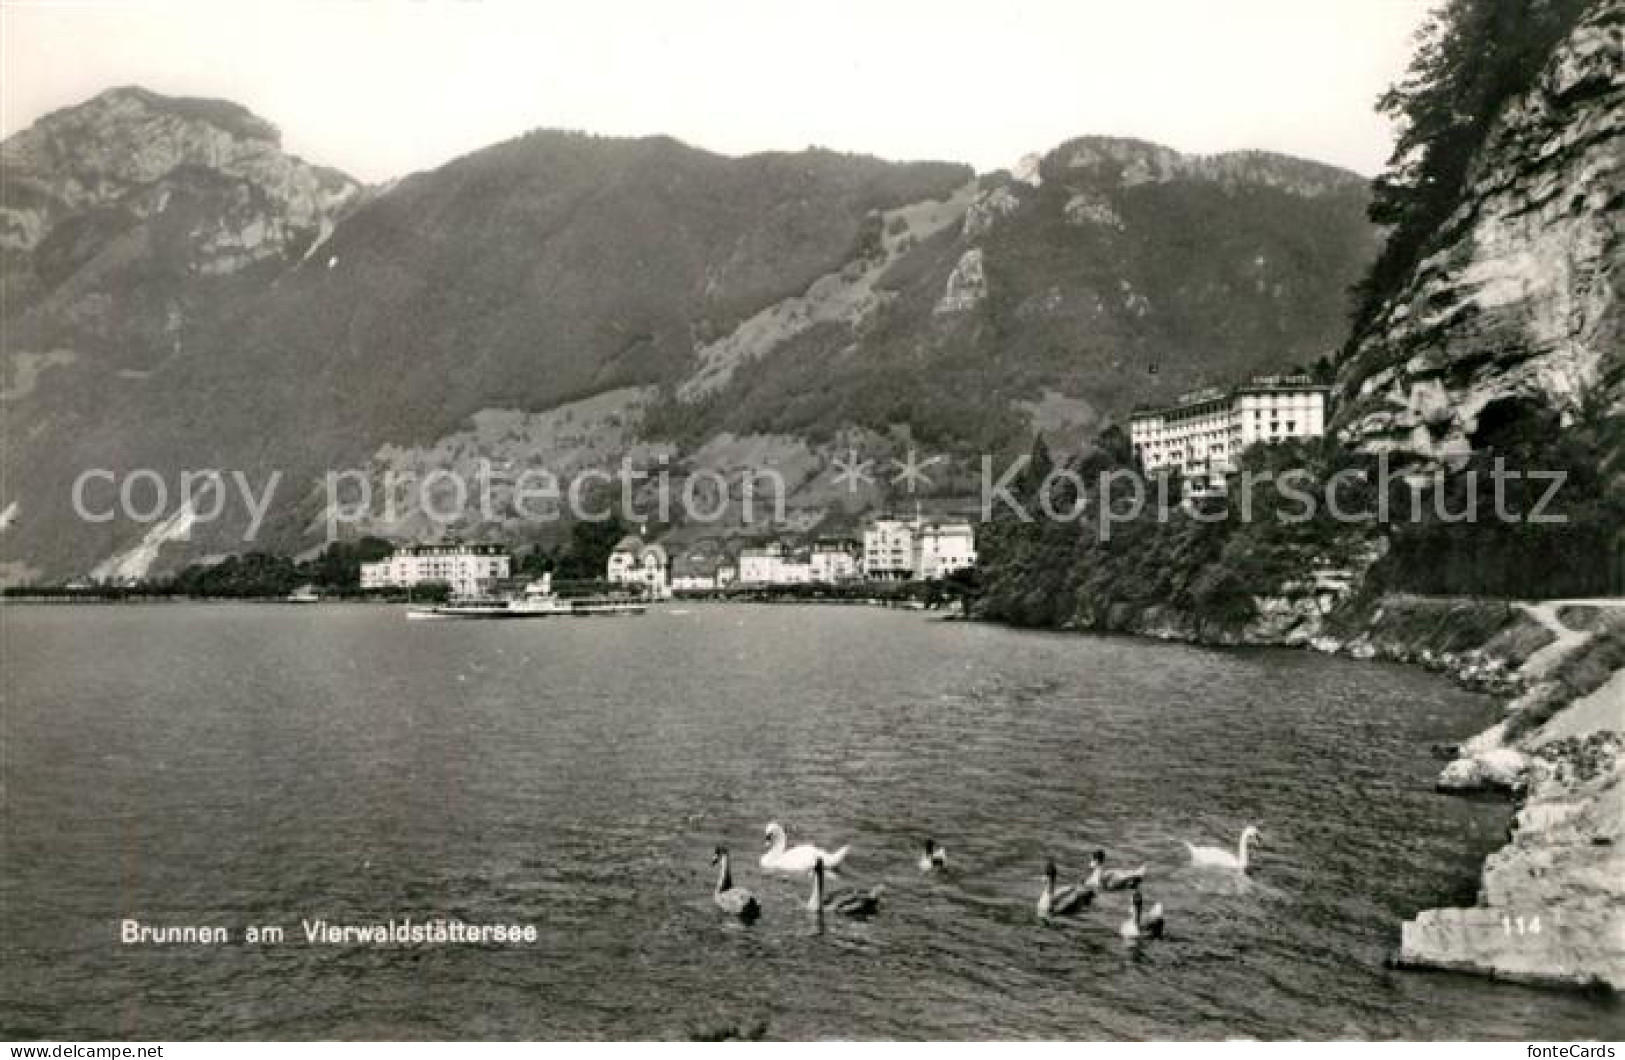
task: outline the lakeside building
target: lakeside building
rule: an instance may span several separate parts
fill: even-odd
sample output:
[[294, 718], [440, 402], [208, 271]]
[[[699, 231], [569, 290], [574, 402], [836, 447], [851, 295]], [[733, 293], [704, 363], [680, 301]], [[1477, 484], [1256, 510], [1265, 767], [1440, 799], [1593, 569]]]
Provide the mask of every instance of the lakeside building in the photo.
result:
[[915, 534], [915, 577], [922, 579], [935, 579], [974, 566], [977, 558], [973, 527], [965, 522], [924, 523]]
[[872, 519], [863, 531], [863, 572], [865, 577], [872, 580], [910, 580], [914, 575], [914, 555], [915, 533], [920, 521], [888, 517]]
[[877, 580], [905, 580], [938, 578], [975, 565], [977, 558], [974, 527], [964, 520], [925, 521], [917, 517], [911, 520], [883, 517], [871, 521], [864, 531], [863, 569], [865, 577]]
[[700, 550], [683, 554], [674, 558], [671, 565], [671, 589], [675, 592], [711, 591], [725, 588], [733, 579], [733, 569], [724, 556], [712, 552]]
[[810, 554], [810, 577], [812, 581], [831, 584], [853, 580], [860, 576], [862, 569], [862, 546], [857, 540], [846, 538], [824, 538], [813, 543]]
[[813, 581], [810, 553], [803, 550], [793, 550], [783, 542], [773, 542], [766, 545], [743, 548], [739, 554], [738, 571], [740, 584], [768, 585], [788, 585], [807, 584]]
[[628, 534], [620, 540], [610, 554], [607, 565], [607, 580], [612, 584], [638, 587], [652, 599], [665, 599], [671, 593], [669, 562], [666, 550], [657, 543], [646, 543], [638, 535]]
[[1129, 434], [1134, 453], [1147, 472], [1170, 471], [1180, 474], [1189, 495], [1202, 495], [1224, 491], [1224, 478], [1235, 470], [1240, 454], [1253, 444], [1323, 436], [1330, 386], [1313, 383], [1307, 376], [1265, 376], [1229, 389], [1210, 388], [1184, 394], [1171, 406], [1132, 412], [1129, 418]]
[[744, 584], [769, 584], [775, 580], [774, 576], [785, 560], [787, 549], [782, 544], [776, 542], [765, 545], [742, 548], [738, 557], [739, 583]]
[[511, 577], [511, 557], [503, 546], [452, 543], [440, 545], [416, 545], [397, 548], [390, 556], [374, 562], [362, 563], [360, 570], [360, 581], [362, 589], [410, 588], [429, 583], [446, 583], [457, 597], [474, 597], [483, 595], [494, 582]]

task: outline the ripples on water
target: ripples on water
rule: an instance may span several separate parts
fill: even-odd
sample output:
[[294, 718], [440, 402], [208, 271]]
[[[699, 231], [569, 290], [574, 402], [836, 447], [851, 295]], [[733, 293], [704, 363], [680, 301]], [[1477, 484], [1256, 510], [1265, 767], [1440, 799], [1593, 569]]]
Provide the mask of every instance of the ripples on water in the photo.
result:
[[[635, 619], [520, 623], [407, 623], [394, 608], [176, 605], [6, 610], [1, 1037], [680, 1037], [764, 1026], [771, 1037], [1361, 1037], [1562, 1039], [1625, 1033], [1617, 1002], [1382, 967], [1403, 918], [1427, 906], [1471, 900], [1481, 859], [1505, 835], [1507, 808], [1434, 796], [1429, 742], [1462, 738], [1492, 718], [1492, 704], [1414, 670], [1286, 652], [1216, 652], [1133, 640], [1025, 633], [869, 609], [714, 606]], [[1043, 927], [1032, 916], [1047, 855], [1075, 874], [1100, 845], [1118, 866], [1150, 862], [1147, 897], [1168, 907], [1169, 938], [1130, 949], [1116, 937], [1127, 900], [1110, 894], [1079, 920]], [[755, 864], [769, 818], [824, 846], [853, 845], [847, 880], [888, 884], [883, 914], [864, 924], [831, 919], [821, 934], [803, 909], [808, 881], [762, 876]], [[543, 940], [531, 949], [379, 949], [306, 946], [300, 917], [359, 922], [394, 916], [536, 923]], [[126, 914], [154, 923], [285, 924], [291, 939], [279, 948], [123, 948], [115, 924]], [[723, 920], [709, 903], [714, 844], [735, 850], [736, 882], [759, 893], [766, 913], [751, 929]], [[1230, 845], [1246, 822], [1264, 828], [1251, 879], [1189, 870], [1181, 840]], [[926, 834], [948, 846], [951, 872], [922, 878], [913, 866]]]

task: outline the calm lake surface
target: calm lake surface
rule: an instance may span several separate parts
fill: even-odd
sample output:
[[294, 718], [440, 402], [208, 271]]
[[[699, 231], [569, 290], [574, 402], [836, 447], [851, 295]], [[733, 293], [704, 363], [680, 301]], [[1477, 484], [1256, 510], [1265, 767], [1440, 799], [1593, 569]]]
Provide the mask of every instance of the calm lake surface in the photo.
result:
[[[1028, 633], [874, 609], [700, 605], [633, 618], [496, 623], [410, 622], [394, 607], [139, 605], [7, 608], [1, 617], [4, 821], [0, 834], [0, 1038], [686, 1037], [766, 1024], [768, 1037], [1353, 1037], [1567, 1039], [1625, 1034], [1618, 1002], [1455, 976], [1385, 971], [1402, 919], [1427, 906], [1471, 900], [1482, 858], [1504, 836], [1508, 807], [1434, 796], [1430, 741], [1460, 739], [1493, 719], [1493, 704], [1416, 670], [1287, 651], [1218, 652], [1126, 639]], [[1127, 903], [1113, 894], [1079, 920], [1040, 927], [1032, 912], [1046, 855], [1073, 875], [1101, 845], [1117, 864], [1151, 863], [1147, 897], [1168, 907], [1168, 939], [1129, 949], [1116, 936]], [[770, 818], [825, 846], [853, 845], [845, 882], [884, 881], [887, 902], [876, 920], [817, 924], [804, 909], [807, 881], [763, 876], [756, 863]], [[300, 918], [363, 923], [397, 917], [536, 924], [535, 946], [380, 948], [307, 944]], [[1230, 845], [1247, 822], [1265, 833], [1249, 881], [1189, 869], [1181, 840]], [[711, 905], [711, 848], [734, 849], [736, 882], [758, 892], [766, 912], [752, 928], [725, 921]], [[121, 946], [122, 919], [231, 927], [228, 946]], [[914, 864], [926, 834], [949, 848], [951, 875], [922, 878]], [[249, 924], [284, 925], [282, 946], [249, 947], [236, 940]]]

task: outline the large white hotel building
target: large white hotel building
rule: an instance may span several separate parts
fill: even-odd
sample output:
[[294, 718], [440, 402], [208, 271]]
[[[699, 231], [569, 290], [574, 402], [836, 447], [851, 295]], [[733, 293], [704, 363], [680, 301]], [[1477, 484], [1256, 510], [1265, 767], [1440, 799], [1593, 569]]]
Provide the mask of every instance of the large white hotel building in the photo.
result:
[[1131, 446], [1147, 473], [1167, 469], [1181, 474], [1188, 494], [1201, 495], [1225, 489], [1224, 477], [1235, 469], [1238, 456], [1253, 443], [1322, 436], [1330, 387], [1313, 383], [1307, 376], [1291, 377], [1261, 377], [1229, 390], [1211, 389], [1184, 394], [1170, 407], [1133, 412], [1129, 417]]
[[392, 555], [379, 561], [361, 564], [360, 577], [362, 589], [405, 588], [433, 582], [445, 582], [457, 597], [472, 597], [482, 595], [491, 581], [509, 578], [511, 561], [507, 550], [501, 546], [453, 543], [449, 544], [407, 546], [396, 549]]

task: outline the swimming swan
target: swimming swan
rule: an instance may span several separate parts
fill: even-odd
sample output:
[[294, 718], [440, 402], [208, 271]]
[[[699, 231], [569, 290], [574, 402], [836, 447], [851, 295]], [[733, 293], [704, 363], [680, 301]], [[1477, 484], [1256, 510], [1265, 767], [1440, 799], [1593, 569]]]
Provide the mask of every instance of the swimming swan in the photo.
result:
[[1061, 916], [1076, 913], [1092, 903], [1094, 896], [1093, 890], [1083, 886], [1070, 885], [1057, 890], [1054, 885], [1058, 873], [1053, 859], [1046, 862], [1044, 877], [1045, 884], [1037, 902], [1037, 914], [1040, 920], [1046, 920], [1053, 916]]
[[1247, 872], [1249, 865], [1249, 844], [1258, 838], [1259, 832], [1255, 826], [1249, 825], [1242, 830], [1237, 852], [1233, 854], [1227, 849], [1209, 846], [1196, 846], [1186, 842], [1193, 866], [1228, 869], [1243, 873]]
[[1137, 885], [1132, 889], [1131, 916], [1120, 925], [1119, 933], [1126, 940], [1135, 940], [1141, 938], [1161, 938], [1164, 932], [1165, 922], [1163, 907], [1160, 902], [1155, 904], [1148, 913], [1143, 911], [1143, 899]]
[[1133, 870], [1108, 870], [1104, 868], [1106, 856], [1104, 850], [1096, 850], [1091, 856], [1091, 872], [1083, 886], [1099, 890], [1121, 890], [1136, 886], [1145, 876], [1148, 867], [1144, 864]]
[[724, 912], [747, 923], [754, 921], [761, 913], [760, 905], [755, 895], [747, 889], [732, 886], [728, 851], [725, 847], [717, 846], [711, 864], [720, 866], [718, 877], [713, 896], [715, 904]]
[[760, 866], [765, 870], [794, 874], [809, 872], [817, 861], [822, 860], [829, 871], [837, 871], [847, 855], [849, 847], [844, 846], [831, 854], [812, 844], [803, 844], [786, 849], [786, 832], [779, 823], [773, 822], [766, 826], [765, 839], [768, 849], [760, 858]]
[[827, 894], [824, 888], [825, 865], [823, 859], [816, 859], [812, 870], [813, 880], [813, 890], [807, 905], [808, 910], [822, 915], [826, 911], [850, 917], [864, 917], [877, 913], [884, 886], [878, 884], [866, 891], [850, 888], [843, 888]]
[[919, 869], [923, 872], [939, 871], [946, 868], [946, 850], [937, 844], [933, 838], [924, 839], [923, 853], [918, 862]]

